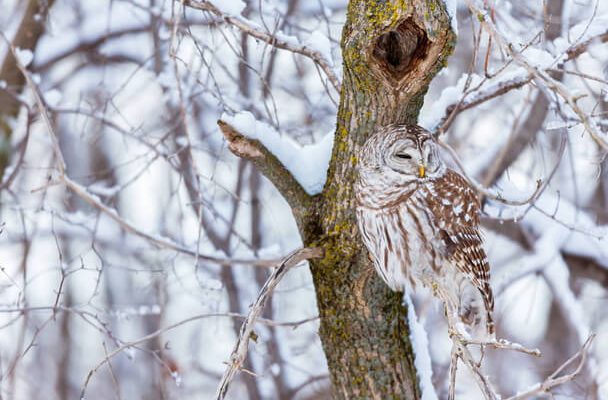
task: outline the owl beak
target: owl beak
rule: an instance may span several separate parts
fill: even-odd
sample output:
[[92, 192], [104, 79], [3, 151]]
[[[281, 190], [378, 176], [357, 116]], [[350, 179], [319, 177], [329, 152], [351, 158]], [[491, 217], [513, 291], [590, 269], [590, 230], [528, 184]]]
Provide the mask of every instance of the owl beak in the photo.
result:
[[425, 165], [421, 164], [419, 166], [419, 176], [420, 178], [424, 178], [426, 173]]

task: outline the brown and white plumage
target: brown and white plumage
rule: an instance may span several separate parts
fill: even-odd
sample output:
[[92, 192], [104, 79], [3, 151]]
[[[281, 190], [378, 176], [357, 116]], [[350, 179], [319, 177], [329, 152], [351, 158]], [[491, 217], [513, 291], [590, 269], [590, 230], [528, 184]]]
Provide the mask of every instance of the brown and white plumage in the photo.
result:
[[489, 280], [489, 266], [479, 231], [480, 204], [474, 191], [462, 176], [446, 167], [438, 156], [436, 145], [429, 132], [418, 126], [390, 125], [381, 129], [369, 138], [360, 151], [358, 161], [358, 177], [355, 186], [359, 230], [377, 271], [386, 283], [395, 291], [404, 291], [408, 284], [414, 287], [419, 284], [429, 287], [445, 304], [448, 321], [452, 327], [461, 322], [471, 327], [470, 333], [494, 337], [494, 327], [492, 316], [494, 302]]

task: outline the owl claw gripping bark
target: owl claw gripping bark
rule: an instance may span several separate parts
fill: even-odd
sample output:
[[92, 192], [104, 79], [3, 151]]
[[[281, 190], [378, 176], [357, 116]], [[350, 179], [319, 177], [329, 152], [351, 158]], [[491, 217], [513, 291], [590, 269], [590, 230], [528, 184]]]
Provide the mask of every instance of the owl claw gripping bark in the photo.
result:
[[358, 178], [355, 184], [357, 207], [356, 211], [359, 229], [377, 272], [392, 290], [404, 291], [407, 285], [414, 287], [419, 284], [431, 288], [434, 294], [444, 302], [449, 326], [453, 329], [464, 324], [472, 338], [486, 341], [495, 338], [492, 315], [494, 303], [492, 291], [489, 282], [490, 272], [479, 230], [479, 216], [480, 204], [474, 191], [462, 176], [446, 167], [437, 154], [437, 147], [430, 133], [419, 126], [409, 125], [390, 125], [380, 129], [369, 138], [360, 151], [358, 161]]

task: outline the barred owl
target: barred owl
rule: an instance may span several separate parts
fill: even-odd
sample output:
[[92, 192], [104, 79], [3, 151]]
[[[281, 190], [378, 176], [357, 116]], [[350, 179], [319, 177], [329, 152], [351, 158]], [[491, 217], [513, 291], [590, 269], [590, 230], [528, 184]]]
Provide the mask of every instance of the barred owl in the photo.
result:
[[494, 300], [489, 281], [489, 267], [478, 228], [480, 205], [475, 192], [461, 175], [447, 168], [438, 155], [436, 143], [429, 132], [418, 126], [388, 125], [372, 135], [363, 146], [358, 156], [358, 176], [355, 186], [357, 206], [356, 211], [359, 229], [376, 270], [389, 287], [395, 291], [404, 291], [408, 283], [412, 288], [419, 284], [429, 288], [444, 302], [449, 328], [462, 332], [463, 325], [467, 334], [486, 339], [494, 338], [494, 326], [492, 316]]

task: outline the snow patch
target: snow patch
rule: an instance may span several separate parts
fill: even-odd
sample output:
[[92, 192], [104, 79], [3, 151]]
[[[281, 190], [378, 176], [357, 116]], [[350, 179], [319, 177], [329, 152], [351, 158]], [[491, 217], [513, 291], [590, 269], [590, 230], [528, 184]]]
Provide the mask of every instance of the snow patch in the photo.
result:
[[228, 14], [237, 16], [241, 15], [242, 12], [246, 6], [246, 3], [242, 0], [223, 0], [215, 2], [214, 1], [214, 5], [221, 11], [225, 14]]
[[58, 106], [62, 98], [62, 95], [60, 91], [56, 89], [52, 89], [44, 94], [44, 99], [47, 104], [52, 107], [54, 107]]
[[421, 400], [437, 400], [438, 398], [432, 383], [432, 367], [431, 358], [429, 352], [429, 343], [427, 334], [423, 325], [417, 318], [413, 303], [409, 294], [405, 293], [404, 298], [407, 306], [408, 320], [410, 331], [410, 340], [415, 356], [414, 362], [418, 377], [420, 388], [422, 393]]
[[331, 50], [331, 43], [328, 37], [317, 29], [304, 41], [304, 45], [317, 51], [322, 54], [325, 59], [333, 66], [333, 60]]
[[444, 0], [444, 5], [445, 3], [446, 10], [450, 18], [452, 30], [456, 35], [458, 34], [457, 15], [457, 10], [458, 0]]
[[25, 67], [27, 67], [32, 61], [34, 57], [32, 51], [28, 49], [22, 49], [17, 47], [15, 50], [15, 55], [19, 62], [21, 64]]
[[300, 184], [309, 195], [314, 195], [320, 193], [325, 185], [326, 177], [332, 150], [334, 137], [333, 132], [326, 134], [322, 139], [311, 145], [303, 146], [287, 135], [281, 134], [268, 124], [256, 120], [250, 112], [244, 111], [231, 116], [223, 114], [221, 119], [232, 125], [235, 129], [247, 137], [252, 139], [259, 140], [271, 153], [275, 155]]

